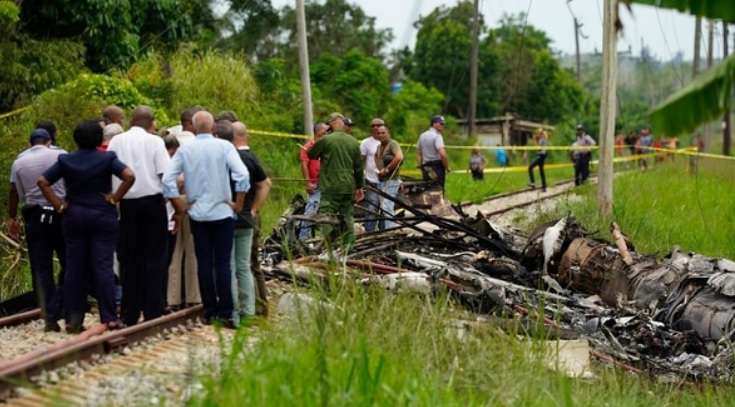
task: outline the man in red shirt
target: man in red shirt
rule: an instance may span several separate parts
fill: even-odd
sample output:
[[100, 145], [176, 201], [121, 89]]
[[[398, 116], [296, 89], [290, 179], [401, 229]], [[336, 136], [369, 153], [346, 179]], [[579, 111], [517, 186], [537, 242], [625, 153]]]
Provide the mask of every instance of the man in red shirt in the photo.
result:
[[[328, 126], [321, 122], [314, 125], [314, 137], [308, 141], [302, 148], [300, 152], [300, 157], [302, 173], [306, 183], [307, 200], [304, 215], [312, 215], [317, 213], [320, 200], [320, 192], [318, 188], [318, 181], [320, 170], [320, 159], [310, 159], [306, 152], [328, 131]], [[313, 223], [306, 221], [302, 223], [299, 235], [299, 240], [306, 240], [312, 236]]]

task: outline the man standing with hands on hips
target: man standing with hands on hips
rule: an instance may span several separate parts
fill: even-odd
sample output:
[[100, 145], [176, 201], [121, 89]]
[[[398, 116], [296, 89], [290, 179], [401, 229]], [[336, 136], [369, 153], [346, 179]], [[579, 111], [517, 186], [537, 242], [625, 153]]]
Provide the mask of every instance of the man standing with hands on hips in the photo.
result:
[[418, 141], [417, 154], [417, 162], [420, 167], [425, 181], [434, 181], [435, 185], [444, 190], [446, 173], [451, 171], [449, 165], [442, 134], [445, 124], [444, 116], [436, 115], [431, 118], [431, 126], [428, 130], [421, 134]]

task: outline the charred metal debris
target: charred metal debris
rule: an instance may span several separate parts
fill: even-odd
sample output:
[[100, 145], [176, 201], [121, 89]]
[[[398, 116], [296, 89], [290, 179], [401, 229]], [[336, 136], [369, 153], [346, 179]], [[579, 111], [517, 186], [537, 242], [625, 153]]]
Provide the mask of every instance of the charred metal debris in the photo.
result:
[[[527, 237], [517, 230], [500, 227], [479, 213], [471, 218], [458, 207], [450, 207], [439, 194], [423, 193], [422, 203], [403, 198], [394, 200], [401, 213], [394, 221], [400, 226], [392, 230], [359, 234], [354, 248], [345, 256], [334, 255], [366, 282], [380, 284], [388, 289], [407, 289], [430, 292], [442, 287], [472, 312], [505, 317], [513, 316], [527, 325], [529, 335], [537, 335], [531, 328], [543, 320], [545, 335], [552, 338], [589, 340], [591, 357], [635, 372], [654, 376], [725, 382], [733, 381], [734, 357], [731, 341], [735, 335], [735, 261], [682, 252], [677, 246], [663, 260], [638, 253], [616, 224], [611, 224], [612, 242], [590, 235], [571, 215], [540, 226]], [[322, 215], [302, 217], [304, 199], [295, 199], [275, 227], [264, 250], [266, 269], [293, 278], [313, 279], [325, 276], [334, 253], [323, 253], [319, 238], [298, 241], [298, 227], [305, 218], [319, 223], [336, 221]]]

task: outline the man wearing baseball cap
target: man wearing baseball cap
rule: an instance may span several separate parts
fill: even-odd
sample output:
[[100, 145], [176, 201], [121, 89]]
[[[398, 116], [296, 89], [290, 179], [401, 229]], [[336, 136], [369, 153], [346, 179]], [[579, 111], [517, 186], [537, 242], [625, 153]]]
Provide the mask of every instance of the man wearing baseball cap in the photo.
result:
[[[31, 133], [29, 141], [31, 146], [27, 153], [16, 159], [13, 165], [15, 180], [11, 184], [11, 189], [17, 192], [18, 199], [9, 201], [9, 233], [12, 238], [19, 239], [19, 224], [17, 219], [18, 201], [24, 202], [22, 212], [25, 223], [25, 230], [33, 284], [45, 323], [45, 331], [60, 332], [58, 321], [61, 317], [61, 287], [57, 286], [54, 280], [53, 263], [54, 250], [61, 266], [59, 281], [63, 281], [66, 262], [66, 251], [61, 228], [61, 214], [56, 212], [40, 191], [37, 182], [45, 170], [55, 164], [59, 155], [67, 153], [63, 150], [50, 148], [52, 141], [51, 135], [46, 129], [38, 128]], [[63, 199], [66, 194], [64, 182], [58, 182], [52, 187], [57, 196]]]
[[434, 184], [444, 190], [446, 173], [450, 172], [448, 160], [443, 140], [442, 132], [445, 125], [445, 120], [443, 116], [439, 115], [434, 115], [431, 119], [430, 128], [419, 136], [417, 151], [417, 162], [420, 167], [425, 181], [434, 181]]
[[324, 239], [330, 249], [335, 249], [340, 246], [348, 250], [355, 243], [354, 222], [354, 206], [353, 199], [358, 202], [364, 198], [364, 185], [363, 162], [360, 150], [359, 144], [355, 138], [344, 132], [344, 116], [336, 112], [330, 115], [326, 122], [333, 131], [319, 139], [309, 150], [307, 154], [310, 159], [321, 159], [321, 165], [319, 183], [319, 187], [321, 191], [321, 199], [319, 205], [319, 213], [342, 216], [338, 226], [324, 225], [322, 230]]

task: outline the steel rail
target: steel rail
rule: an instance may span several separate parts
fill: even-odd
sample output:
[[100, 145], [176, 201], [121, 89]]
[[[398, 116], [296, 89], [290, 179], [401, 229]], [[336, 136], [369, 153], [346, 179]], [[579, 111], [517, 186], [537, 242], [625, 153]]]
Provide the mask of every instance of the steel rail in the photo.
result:
[[[203, 316], [203, 305], [198, 305], [150, 321], [146, 321], [131, 327], [108, 332], [105, 325], [100, 324], [84, 332], [79, 336], [63, 342], [61, 346], [52, 345], [51, 349], [44, 349], [31, 352], [0, 364], [0, 395], [18, 387], [32, 385], [30, 379], [44, 370], [54, 369], [76, 361], [89, 360], [95, 355], [110, 354], [126, 346], [140, 342], [163, 331]], [[105, 332], [109, 333], [105, 335], [99, 335]]]

